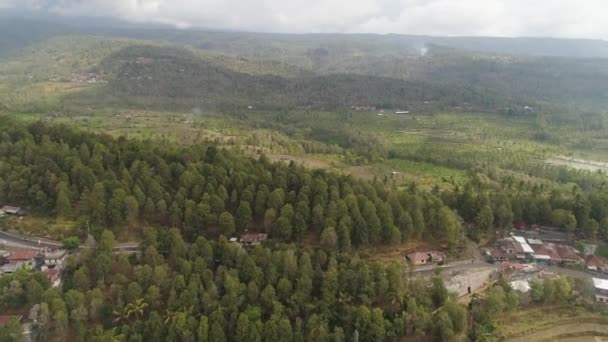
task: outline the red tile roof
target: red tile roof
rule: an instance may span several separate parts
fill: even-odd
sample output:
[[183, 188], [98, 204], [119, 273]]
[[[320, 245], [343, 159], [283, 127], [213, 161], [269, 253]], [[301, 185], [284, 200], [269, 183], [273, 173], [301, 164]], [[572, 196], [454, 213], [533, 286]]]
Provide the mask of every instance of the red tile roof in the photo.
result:
[[59, 276], [61, 270], [55, 269], [48, 269], [46, 272], [47, 277], [52, 284]]
[[555, 247], [557, 252], [560, 256], [562, 260], [562, 261], [579, 262], [581, 261], [581, 258], [575, 251], [572, 247], [564, 245], [556, 245]]
[[429, 259], [429, 257], [428, 253], [418, 252], [414, 252], [409, 254], [406, 256], [411, 262], [421, 262], [425, 261]]
[[9, 262], [16, 261], [27, 261], [33, 259], [34, 257], [37, 253], [37, 251], [29, 250], [17, 250], [19, 251], [14, 251], [6, 258]]
[[546, 245], [531, 245], [536, 255], [546, 255], [550, 256], [552, 261], [556, 262], [560, 262], [562, 259], [554, 247], [548, 244]]
[[597, 268], [603, 268], [607, 266], [607, 264], [606, 259], [603, 258], [598, 256], [592, 255], [590, 255], [586, 257], [586, 262], [587, 266], [593, 266]]

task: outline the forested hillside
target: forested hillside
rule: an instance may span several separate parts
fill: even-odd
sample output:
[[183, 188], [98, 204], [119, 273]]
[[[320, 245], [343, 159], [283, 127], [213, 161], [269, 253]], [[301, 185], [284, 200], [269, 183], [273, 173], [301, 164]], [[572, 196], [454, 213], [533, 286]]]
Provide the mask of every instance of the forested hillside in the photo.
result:
[[[415, 109], [429, 111], [466, 105], [468, 109], [495, 111], [512, 102], [491, 91], [475, 90], [471, 87], [415, 81], [407, 81], [391, 78], [345, 74], [291, 78], [267, 75], [254, 75], [236, 72], [203, 60], [186, 50], [148, 46], [136, 46], [123, 49], [113, 54], [100, 63], [99, 70], [109, 79], [109, 83], [101, 88], [100, 92], [91, 92], [88, 97], [77, 93], [68, 100], [84, 105], [88, 103], [100, 105], [106, 104], [169, 108], [179, 107], [187, 110], [193, 107], [218, 107], [225, 106], [244, 109], [249, 105], [270, 109], [305, 107], [343, 110], [352, 106], [371, 106], [393, 109]], [[513, 104], [524, 105], [513, 100]]]
[[2, 182], [0, 186], [0, 201], [26, 205], [41, 213], [73, 218], [81, 217], [101, 228], [108, 227], [117, 232], [142, 221], [152, 225], [179, 227], [189, 242], [202, 235], [209, 238], [223, 235], [228, 237], [248, 229], [268, 232], [277, 240], [288, 242], [299, 241], [307, 234], [317, 235], [324, 246], [346, 250], [362, 245], [382, 243], [396, 243], [413, 238], [434, 238], [454, 244], [460, 235], [461, 225], [456, 215], [435, 196], [427, 193], [410, 193], [393, 191], [377, 183], [369, 183], [321, 171], [312, 172], [295, 165], [272, 164], [262, 158], [258, 161], [209, 146], [184, 146], [160, 144], [149, 141], [132, 141], [82, 133], [62, 126], [50, 127], [37, 123], [26, 127], [5, 118], [0, 125], [2, 132]]

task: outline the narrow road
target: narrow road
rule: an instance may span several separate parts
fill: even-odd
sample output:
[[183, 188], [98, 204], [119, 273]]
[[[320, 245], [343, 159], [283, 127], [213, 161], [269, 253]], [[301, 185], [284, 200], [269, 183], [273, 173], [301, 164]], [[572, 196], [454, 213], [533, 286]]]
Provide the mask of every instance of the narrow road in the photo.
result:
[[31, 238], [15, 234], [5, 232], [0, 230], [0, 244], [2, 244], [10, 247], [39, 249], [46, 248], [57, 248], [62, 247], [62, 243], [55, 241], [44, 239], [35, 238]]
[[[60, 248], [64, 245], [60, 242], [42, 238], [28, 237], [17, 234], [10, 233], [0, 230], [0, 245], [16, 248], [39, 249], [48, 248], [53, 249]], [[139, 243], [135, 242], [128, 242], [124, 243], [118, 243], [114, 248], [114, 252], [133, 252], [139, 250]], [[81, 245], [80, 248], [90, 248], [87, 246]]]

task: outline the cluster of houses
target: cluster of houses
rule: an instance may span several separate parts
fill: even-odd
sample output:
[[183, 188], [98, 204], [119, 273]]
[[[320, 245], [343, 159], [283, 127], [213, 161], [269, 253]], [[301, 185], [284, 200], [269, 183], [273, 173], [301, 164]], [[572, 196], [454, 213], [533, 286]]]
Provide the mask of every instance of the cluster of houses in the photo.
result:
[[0, 269], [0, 274], [11, 274], [22, 268], [44, 272], [47, 276], [51, 285], [57, 288], [61, 283], [61, 270], [63, 269], [64, 263], [68, 255], [68, 251], [64, 249], [46, 250], [37, 250], [21, 249], [23, 250], [5, 251], [0, 251], [0, 258], [1, 262]]
[[256, 246], [260, 244], [268, 239], [268, 234], [264, 233], [244, 233], [240, 238], [234, 237], [230, 238], [229, 242], [237, 245], [240, 247], [252, 247]]
[[425, 265], [429, 264], [444, 263], [446, 260], [446, 256], [444, 253], [437, 251], [418, 251], [407, 254], [404, 259], [411, 264], [415, 266]]
[[532, 262], [532, 261], [549, 264], [566, 264], [575, 265], [582, 264], [585, 260], [579, 255], [577, 250], [570, 246], [563, 244], [544, 242], [539, 239], [525, 238], [521, 236], [512, 236], [499, 240], [494, 248], [489, 251], [489, 257], [492, 262], [501, 262], [517, 260], [517, 261]]

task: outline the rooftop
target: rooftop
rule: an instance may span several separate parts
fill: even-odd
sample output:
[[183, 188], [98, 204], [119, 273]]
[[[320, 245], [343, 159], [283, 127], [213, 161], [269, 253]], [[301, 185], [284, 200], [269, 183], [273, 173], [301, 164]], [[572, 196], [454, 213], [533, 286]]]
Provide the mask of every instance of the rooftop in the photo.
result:
[[22, 211], [23, 210], [19, 207], [12, 206], [6, 205], [1, 208], [1, 209], [3, 212], [11, 214], [16, 214]]
[[12, 252], [6, 259], [9, 261], [17, 261], [30, 260], [34, 258], [34, 257], [37, 253], [37, 251], [31, 250], [19, 250]]
[[582, 259], [581, 258], [572, 247], [564, 245], [555, 245], [555, 248], [557, 252], [560, 256], [563, 261], [579, 261]]
[[62, 258], [67, 254], [67, 250], [63, 249], [57, 249], [50, 252], [45, 255], [45, 259], [58, 259]]
[[60, 274], [60, 270], [56, 269], [50, 269], [46, 271], [46, 273], [47, 277], [51, 283], [58, 279]]
[[414, 262], [421, 261], [426, 261], [429, 257], [428, 253], [422, 252], [414, 252], [406, 255], [407, 259]]
[[513, 238], [521, 247], [524, 253], [534, 253], [534, 251], [531, 247], [527, 242], [525, 238], [520, 236], [513, 236]]
[[607, 264], [605, 259], [601, 257], [593, 255], [590, 255], [586, 257], [586, 264], [589, 266], [601, 267], [605, 267], [606, 265]]
[[604, 290], [608, 290], [608, 280], [606, 279], [592, 278], [594, 286], [597, 289]]
[[0, 272], [3, 273], [14, 273], [26, 263], [22, 261], [16, 261], [18, 262], [13, 262], [0, 266]]

